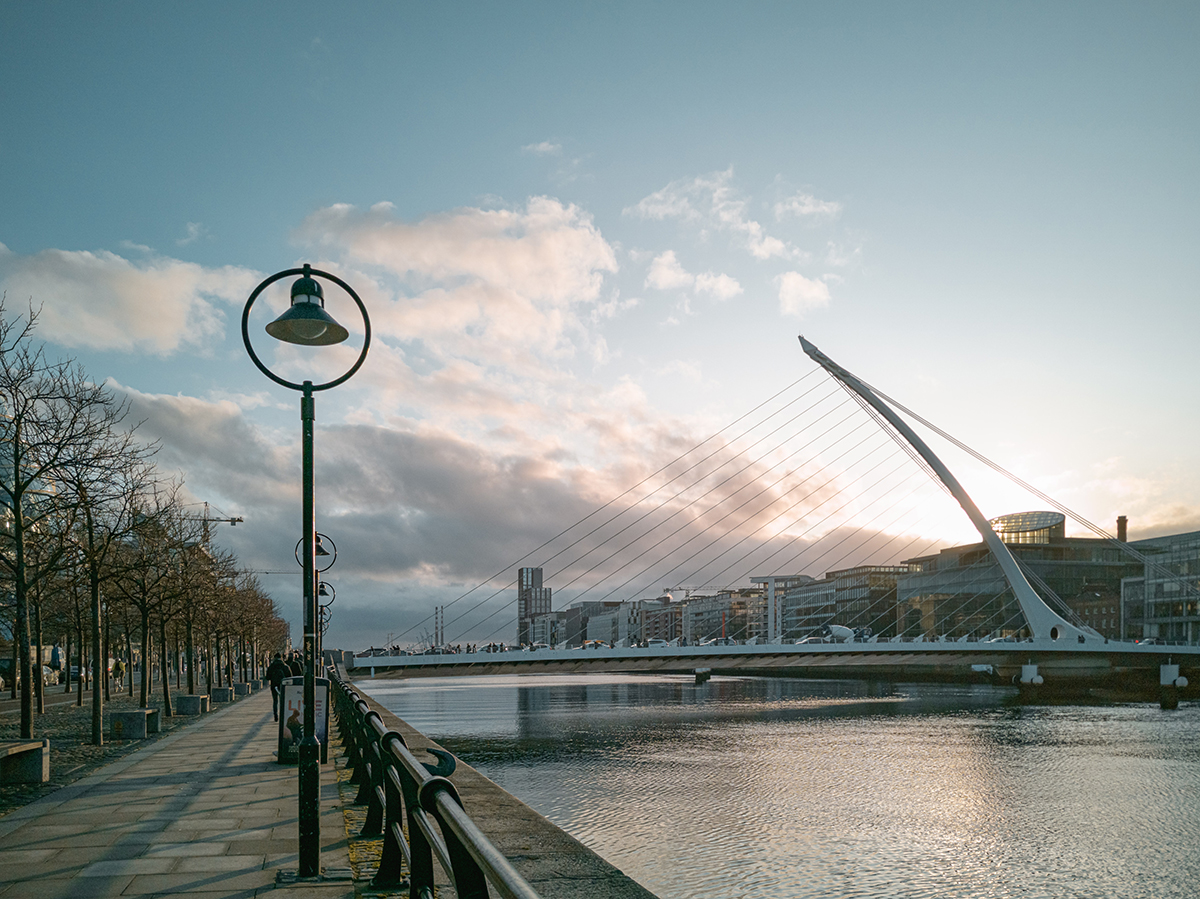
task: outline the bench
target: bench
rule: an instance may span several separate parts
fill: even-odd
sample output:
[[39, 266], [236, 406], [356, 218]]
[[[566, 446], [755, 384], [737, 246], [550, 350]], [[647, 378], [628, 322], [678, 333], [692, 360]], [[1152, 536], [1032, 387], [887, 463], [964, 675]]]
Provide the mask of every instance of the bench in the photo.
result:
[[235, 683], [233, 686], [234, 693], [239, 696], [248, 695], [253, 691], [249, 683]]
[[159, 709], [139, 709], [128, 711], [116, 711], [110, 713], [110, 736], [114, 739], [145, 739], [149, 734], [158, 733], [160, 729]]
[[177, 714], [186, 716], [201, 715], [209, 711], [209, 699], [208, 695], [180, 695], [175, 698], [175, 710]]
[[41, 783], [48, 782], [50, 777], [49, 739], [41, 741], [10, 741], [0, 742], [0, 784], [18, 783]]
[[232, 702], [234, 697], [232, 687], [214, 687], [211, 694], [212, 702], [217, 703]]

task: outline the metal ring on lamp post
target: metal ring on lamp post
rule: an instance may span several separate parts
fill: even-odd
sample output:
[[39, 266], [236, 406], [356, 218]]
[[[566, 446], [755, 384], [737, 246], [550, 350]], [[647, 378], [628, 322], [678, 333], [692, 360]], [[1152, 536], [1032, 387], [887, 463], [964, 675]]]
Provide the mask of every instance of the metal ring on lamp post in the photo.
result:
[[[270, 285], [287, 277], [306, 274], [305, 268], [294, 268], [279, 272], [262, 281], [251, 294], [244, 308], [242, 318], [242, 334], [245, 347], [256, 367], [269, 378], [282, 386], [301, 391], [305, 389], [303, 384], [289, 381], [275, 374], [265, 365], [254, 351], [250, 340], [248, 324], [251, 308], [261, 293]], [[350, 369], [336, 379], [311, 386], [312, 392], [326, 390], [339, 385], [349, 379], [364, 363], [370, 343], [371, 330], [369, 317], [364, 304], [357, 294], [346, 282], [331, 273], [309, 268], [308, 273], [328, 280], [340, 286], [356, 303], [362, 316], [364, 324], [364, 342], [358, 358]]]
[[[316, 536], [323, 546], [326, 540], [333, 549], [328, 562], [324, 567], [316, 567], [315, 569], [318, 574], [330, 569], [337, 559], [337, 550], [336, 543], [327, 535], [317, 531]], [[303, 538], [298, 542], [295, 549], [294, 555], [298, 564], [302, 567], [304, 563], [299, 557], [299, 550], [303, 543]]]

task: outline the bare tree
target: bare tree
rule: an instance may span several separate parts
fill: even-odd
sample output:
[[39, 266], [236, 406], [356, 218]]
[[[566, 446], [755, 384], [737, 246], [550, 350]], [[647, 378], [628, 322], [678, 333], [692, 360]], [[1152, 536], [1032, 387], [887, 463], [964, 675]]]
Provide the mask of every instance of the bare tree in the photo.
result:
[[80, 558], [86, 580], [91, 614], [90, 631], [92, 675], [92, 741], [95, 746], [103, 743], [103, 684], [107, 674], [107, 650], [102, 641], [102, 591], [108, 558], [133, 530], [139, 502], [152, 490], [156, 480], [152, 459], [157, 447], [141, 444], [135, 438], [133, 429], [123, 429], [128, 406], [116, 401], [108, 391], [97, 388], [98, 394], [89, 410], [92, 427], [86, 451], [63, 460], [53, 471], [61, 494], [75, 511], [74, 547]]
[[32, 738], [34, 682], [30, 656], [30, 597], [35, 588], [57, 570], [67, 549], [65, 540], [76, 508], [60, 491], [60, 474], [66, 467], [103, 464], [95, 451], [109, 436], [113, 425], [124, 411], [104, 387], [93, 384], [73, 361], [49, 361], [42, 346], [32, 339], [37, 317], [32, 307], [25, 318], [9, 319], [0, 300], [0, 506], [4, 535], [0, 567], [11, 579], [14, 596], [15, 634], [21, 683], [21, 737]]

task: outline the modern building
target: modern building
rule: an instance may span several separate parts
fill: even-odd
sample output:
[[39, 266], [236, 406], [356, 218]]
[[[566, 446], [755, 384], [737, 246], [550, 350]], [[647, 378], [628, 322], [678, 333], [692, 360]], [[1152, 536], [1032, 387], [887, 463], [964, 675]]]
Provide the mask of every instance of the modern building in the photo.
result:
[[534, 642], [531, 638], [531, 627], [533, 619], [551, 612], [551, 589], [543, 586], [543, 570], [539, 567], [521, 567], [518, 573], [517, 594], [518, 646]]
[[[898, 580], [896, 627], [908, 640], [920, 635], [953, 639], [1021, 635], [1026, 623], [999, 565], [983, 542], [944, 549], [940, 552], [907, 560], [907, 573]], [[1025, 512], [1002, 516], [989, 523], [1008, 547], [1036, 591], [1061, 614], [1073, 617], [1069, 600], [1082, 597], [1084, 605], [1105, 606], [1097, 597], [1120, 595], [1122, 579], [1140, 572], [1142, 567], [1117, 544], [1109, 539], [1065, 537], [1065, 516], [1056, 512]], [[1119, 535], [1124, 535], [1123, 521], [1118, 526]]]
[[886, 638], [896, 635], [897, 605], [897, 581], [909, 571], [906, 566], [868, 566], [828, 572], [823, 579], [797, 583], [784, 593], [781, 609], [781, 637], [785, 643], [819, 632], [825, 624], [838, 624], [853, 628], [870, 628], [872, 633]]
[[1122, 630], [1121, 637], [1130, 641], [1155, 636], [1169, 643], [1200, 644], [1200, 531], [1142, 540], [1131, 543], [1147, 560], [1140, 570], [1124, 578], [1119, 589]]

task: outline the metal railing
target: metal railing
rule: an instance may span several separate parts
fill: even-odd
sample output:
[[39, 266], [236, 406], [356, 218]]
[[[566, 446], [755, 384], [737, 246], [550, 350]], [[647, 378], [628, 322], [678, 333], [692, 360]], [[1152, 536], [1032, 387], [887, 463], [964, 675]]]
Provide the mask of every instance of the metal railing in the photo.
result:
[[347, 767], [353, 770], [350, 782], [359, 785], [355, 803], [367, 805], [367, 817], [359, 836], [384, 838], [379, 870], [372, 881], [372, 887], [397, 889], [408, 885], [411, 899], [433, 899], [435, 857], [462, 899], [490, 899], [489, 882], [504, 899], [537, 899], [541, 898], [466, 813], [454, 784], [446, 777], [455, 770], [455, 757], [442, 750], [425, 750], [438, 759], [436, 766], [418, 761], [399, 733], [388, 730], [381, 716], [336, 672], [330, 673], [340, 735], [347, 747]]

